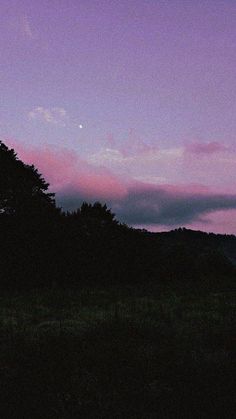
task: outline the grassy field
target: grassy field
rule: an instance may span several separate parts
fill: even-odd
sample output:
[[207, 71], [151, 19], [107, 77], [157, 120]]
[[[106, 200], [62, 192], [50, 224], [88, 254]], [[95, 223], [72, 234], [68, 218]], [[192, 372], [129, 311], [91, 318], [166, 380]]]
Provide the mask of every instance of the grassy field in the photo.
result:
[[60, 290], [56, 289], [36, 291], [27, 294], [3, 296], [0, 301], [0, 416], [4, 418], [30, 419], [112, 418], [231, 418], [235, 417], [234, 403], [235, 351], [236, 296], [233, 292], [202, 295], [176, 295], [172, 293], [160, 294], [156, 290], [84, 288], [80, 290]]

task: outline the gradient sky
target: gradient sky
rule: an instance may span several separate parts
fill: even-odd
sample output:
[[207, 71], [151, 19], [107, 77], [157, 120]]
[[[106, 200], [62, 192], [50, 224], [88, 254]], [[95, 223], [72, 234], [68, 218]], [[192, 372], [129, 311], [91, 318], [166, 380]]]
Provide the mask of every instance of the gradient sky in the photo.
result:
[[67, 209], [77, 208], [83, 200], [107, 202], [117, 214], [118, 219], [132, 225], [156, 231], [167, 230], [181, 226], [207, 231], [236, 233], [236, 16], [236, 0], [43, 0], [0, 0], [0, 139], [14, 148], [25, 162], [34, 163], [50, 183], [53, 191], [57, 192], [57, 203]]

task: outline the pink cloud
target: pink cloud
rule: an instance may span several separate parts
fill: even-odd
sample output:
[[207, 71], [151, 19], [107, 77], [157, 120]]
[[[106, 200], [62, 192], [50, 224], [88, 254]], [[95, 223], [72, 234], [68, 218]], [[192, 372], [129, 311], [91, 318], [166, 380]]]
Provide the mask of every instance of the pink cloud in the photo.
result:
[[68, 183], [63, 187], [59, 188], [58, 192], [65, 194], [67, 193], [71, 194], [75, 194], [77, 193], [81, 195], [86, 199], [90, 200], [105, 199], [121, 199], [126, 195], [127, 191], [126, 187], [112, 174], [105, 170], [101, 170], [97, 171], [89, 165], [84, 172], [77, 172], [75, 177]]
[[55, 148], [51, 146], [38, 147], [34, 147], [13, 141], [8, 140], [7, 144], [14, 148], [19, 158], [27, 164], [34, 164], [42, 175], [50, 184], [50, 189], [56, 193], [77, 192], [91, 199], [95, 199], [122, 198], [126, 193], [126, 188], [121, 180], [105, 168], [93, 166], [84, 160], [77, 154], [73, 151], [63, 148]]
[[108, 133], [106, 139], [106, 144], [109, 148], [113, 148], [115, 143], [115, 139], [113, 134], [112, 133]]
[[137, 140], [135, 141], [131, 141], [121, 147], [120, 151], [124, 157], [131, 157], [129, 156], [136, 157], [144, 157], [150, 155], [154, 153], [156, 154], [159, 150], [160, 149], [156, 146], [150, 145], [141, 140]]
[[191, 228], [196, 230], [209, 231], [218, 234], [236, 234], [236, 228], [235, 230], [236, 222], [236, 209], [228, 209], [227, 211], [221, 210], [223, 211], [215, 211], [209, 214], [208, 214], [199, 221], [195, 221], [194, 223], [185, 225], [186, 228]]
[[190, 153], [197, 154], [211, 154], [228, 150], [228, 148], [222, 144], [218, 143], [220, 142], [215, 142], [201, 143], [195, 142], [197, 143], [192, 143], [186, 146], [185, 150]]
[[157, 153], [160, 149], [155, 145], [147, 144], [144, 140], [139, 137], [134, 129], [130, 129], [127, 138], [122, 141], [123, 142], [118, 141], [112, 133], [108, 133], [105, 142], [106, 146], [110, 149], [118, 150], [124, 158], [137, 156], [136, 157], [145, 156], [152, 153]]

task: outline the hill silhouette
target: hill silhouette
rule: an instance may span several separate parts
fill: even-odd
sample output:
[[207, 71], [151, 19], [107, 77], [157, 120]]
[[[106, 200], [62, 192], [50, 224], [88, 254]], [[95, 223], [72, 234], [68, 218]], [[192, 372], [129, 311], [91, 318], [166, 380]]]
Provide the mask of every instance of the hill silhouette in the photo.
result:
[[27, 165], [17, 158], [16, 152], [0, 142], [0, 220], [2, 239], [0, 246], [1, 256], [1, 288], [29, 288], [57, 284], [64, 287], [79, 286], [85, 283], [108, 284], [154, 284], [161, 289], [172, 287], [176, 289], [223, 289], [233, 286], [236, 260], [236, 237], [189, 230], [183, 228], [163, 233], [153, 233], [142, 230], [136, 230], [118, 222], [110, 209], [98, 202], [92, 203], [84, 203], [77, 211], [65, 213], [55, 205], [54, 194], [48, 192], [49, 185], [35, 167]]

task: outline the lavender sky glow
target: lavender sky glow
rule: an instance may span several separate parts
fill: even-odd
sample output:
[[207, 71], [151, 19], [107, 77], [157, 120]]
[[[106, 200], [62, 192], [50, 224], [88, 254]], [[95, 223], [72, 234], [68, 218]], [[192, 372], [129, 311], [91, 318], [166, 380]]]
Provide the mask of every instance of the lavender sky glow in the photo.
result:
[[117, 215], [118, 219], [136, 227], [142, 227], [155, 231], [172, 229], [180, 226], [223, 233], [236, 233], [236, 4], [235, 0], [44, 0], [0, 0], [0, 139], [14, 148], [25, 162], [34, 163], [50, 183], [53, 191], [57, 192], [57, 203], [67, 209], [75, 209], [83, 200], [107, 202]]

